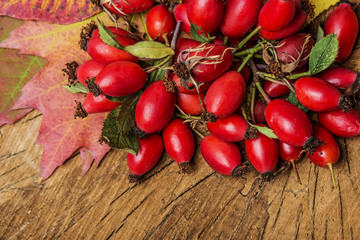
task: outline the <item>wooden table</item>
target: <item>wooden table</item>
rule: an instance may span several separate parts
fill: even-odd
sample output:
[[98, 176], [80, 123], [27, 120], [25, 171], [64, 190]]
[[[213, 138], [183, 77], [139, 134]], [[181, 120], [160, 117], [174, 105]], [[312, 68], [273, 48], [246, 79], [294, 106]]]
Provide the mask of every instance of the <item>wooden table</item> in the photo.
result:
[[[35, 110], [14, 125], [4, 125], [0, 129], [0, 239], [201, 239], [360, 239], [360, 138], [344, 139], [339, 140], [342, 152], [341, 160], [335, 165], [335, 174], [338, 185], [338, 189], [332, 189], [330, 175], [327, 169], [316, 167], [305, 158], [297, 166], [303, 182], [302, 186], [298, 185], [294, 174], [290, 169], [276, 176], [273, 181], [263, 183], [253, 168], [241, 178], [225, 177], [217, 174], [206, 165], [198, 149], [195, 158], [195, 173], [182, 176], [177, 165], [166, 154], [160, 162], [146, 177], [145, 181], [139, 185], [130, 184], [127, 179], [128, 172], [125, 153], [121, 151], [111, 151], [98, 167], [93, 166], [85, 176], [81, 178], [81, 160], [79, 154], [70, 159], [47, 180], [42, 182], [38, 177], [42, 147], [34, 143], [42, 120], [42, 114]], [[360, 71], [359, 59], [360, 54], [358, 41], [354, 54], [345, 66]]]

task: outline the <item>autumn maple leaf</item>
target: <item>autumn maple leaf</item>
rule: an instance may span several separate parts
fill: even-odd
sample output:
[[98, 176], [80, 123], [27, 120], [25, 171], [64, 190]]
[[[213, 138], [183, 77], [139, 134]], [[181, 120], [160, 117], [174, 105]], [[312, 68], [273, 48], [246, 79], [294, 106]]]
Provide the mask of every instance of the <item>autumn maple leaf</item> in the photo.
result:
[[[87, 53], [80, 49], [78, 44], [81, 28], [93, 19], [89, 19], [86, 21], [69, 25], [59, 25], [33, 21], [26, 21], [12, 32], [9, 38], [0, 43], [0, 47], [19, 49], [21, 53], [36, 55], [48, 59], [49, 63], [22, 89], [22, 95], [12, 109], [34, 108], [40, 110], [43, 115], [43, 120], [37, 140], [44, 148], [40, 166], [41, 167], [40, 176], [44, 179], [48, 178], [54, 171], [59, 166], [76, 151], [79, 149], [83, 160], [83, 164], [82, 173], [85, 174], [94, 160], [98, 164], [110, 148], [105, 144], [101, 145], [98, 141], [100, 135], [103, 122], [105, 118], [105, 114], [90, 114], [86, 119], [74, 119], [74, 112], [75, 100], [82, 101], [85, 95], [80, 94], [73, 94], [69, 92], [63, 87], [67, 80], [62, 71], [67, 62], [75, 61], [81, 63], [89, 59]], [[110, 21], [102, 14], [97, 17], [106, 23]]]
[[49, 0], [45, 1], [39, 0], [2, 0], [0, 3], [0, 15], [5, 15], [10, 16], [16, 18], [27, 20], [36, 20], [45, 21], [51, 23], [68, 24], [85, 20], [95, 14], [99, 13], [99, 8], [93, 4], [88, 0], [79, 0], [75, 1], [71, 0]]

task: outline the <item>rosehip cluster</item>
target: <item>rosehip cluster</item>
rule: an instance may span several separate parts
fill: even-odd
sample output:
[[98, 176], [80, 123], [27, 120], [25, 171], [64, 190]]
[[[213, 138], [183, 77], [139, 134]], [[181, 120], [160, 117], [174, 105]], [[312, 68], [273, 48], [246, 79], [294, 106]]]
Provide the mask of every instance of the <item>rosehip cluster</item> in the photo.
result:
[[[138, 93], [139, 97], [129, 115], [127, 131], [123, 130], [125, 126], [118, 126], [123, 142], [129, 142], [131, 134], [136, 136], [139, 147], [127, 156], [131, 180], [137, 180], [157, 164], [164, 150], [179, 164], [182, 172], [189, 172], [196, 145], [193, 131], [201, 138], [200, 148], [205, 161], [217, 172], [224, 175], [240, 176], [246, 169], [248, 160], [266, 181], [270, 179], [277, 168], [279, 158], [292, 164], [301, 183], [295, 165], [305, 152], [314, 165], [329, 167], [333, 175], [332, 165], [339, 160], [340, 151], [335, 137], [353, 137], [360, 134], [360, 116], [352, 105], [351, 96], [355, 94], [359, 87], [358, 73], [345, 68], [330, 66], [334, 62], [343, 62], [349, 57], [354, 47], [358, 32], [358, 19], [349, 3], [340, 3], [324, 21], [322, 36], [319, 29], [316, 43], [310, 33], [300, 32], [308, 17], [313, 17], [311, 6], [305, 6], [308, 1], [294, 0], [268, 0], [264, 5], [262, 0], [191, 0], [167, 6], [148, 1], [130, 0], [126, 1], [101, 1], [104, 10], [110, 14], [127, 15], [147, 11], [146, 21], [142, 18], [146, 32], [144, 39], [134, 38], [132, 33], [116, 27], [108, 27], [114, 41], [123, 46], [130, 46], [142, 41], [157, 41], [174, 50], [172, 54], [163, 58], [156, 64], [153, 58], [144, 53], [140, 56], [110, 45], [93, 25], [83, 32], [82, 47], [92, 59], [78, 66], [69, 64], [76, 72], [71, 79], [76, 79], [90, 90], [83, 103], [78, 103], [77, 116], [85, 116], [91, 113], [108, 112], [118, 107], [127, 97]], [[178, 38], [179, 26], [186, 37]], [[335, 49], [327, 49], [335, 43]], [[152, 81], [154, 75], [160, 77]], [[111, 143], [107, 136], [102, 137]]]

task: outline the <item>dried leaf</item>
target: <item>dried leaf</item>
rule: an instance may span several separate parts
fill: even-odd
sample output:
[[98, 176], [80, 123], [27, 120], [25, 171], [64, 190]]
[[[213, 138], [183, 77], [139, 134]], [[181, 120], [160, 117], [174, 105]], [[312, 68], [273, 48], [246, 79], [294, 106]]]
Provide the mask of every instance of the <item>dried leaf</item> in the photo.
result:
[[328, 9], [332, 6], [338, 3], [341, 0], [325, 0], [327, 1], [321, 0], [310, 0], [310, 3], [315, 6], [314, 7], [315, 17], [319, 15], [324, 11]]
[[47, 22], [51, 23], [68, 24], [78, 22], [86, 19], [100, 12], [100, 9], [91, 3], [91, 1], [83, 0], [76, 1], [70, 0], [49, 0], [45, 1], [35, 0], [4, 0], [0, 2], [0, 15], [4, 15], [20, 19], [29, 20], [38, 20]]
[[[74, 114], [75, 100], [80, 101], [84, 99], [83, 94], [72, 94], [63, 87], [68, 81], [61, 71], [65, 63], [75, 60], [80, 63], [84, 62], [90, 58], [87, 54], [78, 47], [79, 36], [82, 26], [93, 20], [91, 18], [83, 22], [70, 25], [54, 25], [42, 22], [30, 21], [26, 22], [12, 32], [9, 38], [0, 43], [0, 47], [20, 49], [22, 53], [37, 55], [48, 59], [49, 63], [22, 89], [22, 94], [17, 103], [15, 104], [14, 109], [29, 108], [34, 108], [40, 110], [43, 115], [43, 120], [37, 140], [44, 148], [40, 166], [41, 170], [40, 175], [44, 180], [51, 175], [57, 167], [63, 164], [67, 158], [71, 157], [75, 151], [86, 152], [91, 153], [91, 159], [82, 159], [89, 164], [82, 169], [87, 169], [93, 161], [99, 163], [109, 148], [106, 144], [100, 145], [97, 140], [99, 139], [101, 132], [101, 127], [105, 118], [105, 114], [90, 114], [86, 119], [74, 119]], [[97, 17], [110, 22], [103, 13]]]
[[48, 62], [47, 59], [36, 56], [30, 55], [20, 54], [18, 50], [14, 49], [0, 49], [0, 92], [1, 90], [0, 99], [0, 126], [6, 123], [12, 123], [19, 119], [31, 110], [31, 108], [16, 111], [12, 111], [13, 106], [21, 95], [21, 88], [24, 87], [27, 82], [31, 80], [33, 76], [37, 74]]

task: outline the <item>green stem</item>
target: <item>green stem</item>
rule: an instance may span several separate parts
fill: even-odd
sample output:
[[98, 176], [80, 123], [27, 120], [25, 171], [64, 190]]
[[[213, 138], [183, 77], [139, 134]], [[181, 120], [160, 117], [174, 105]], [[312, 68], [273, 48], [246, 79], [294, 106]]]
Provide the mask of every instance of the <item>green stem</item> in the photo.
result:
[[332, 181], [334, 190], [335, 189], [337, 188], [337, 186], [334, 174], [332, 163], [329, 163], [328, 166], [331, 173]]
[[227, 44], [229, 39], [228, 36], [225, 36], [223, 41], [223, 45], [226, 46]]
[[298, 79], [302, 77], [310, 76], [310, 74], [311, 76], [310, 71], [305, 72], [296, 74], [293, 74], [287, 77], [288, 80], [294, 80]]
[[153, 41], [153, 40], [149, 34], [147, 29], [146, 24], [144, 17], [144, 13], [140, 13], [140, 16], [142, 23], [143, 26], [146, 34], [149, 40]]
[[284, 82], [276, 80], [271, 78], [265, 77], [260, 77], [268, 81], [281, 85], [286, 85]]
[[237, 72], [241, 72], [241, 71], [252, 57], [253, 55], [250, 54], [247, 56], [246, 57], [243, 61], [239, 68], [238, 67]]
[[176, 113], [175, 116], [184, 120], [193, 119], [201, 120], [201, 117], [199, 116], [195, 116], [189, 115], [189, 116], [178, 113]]
[[256, 46], [250, 49], [247, 49], [243, 51], [236, 53], [233, 54], [235, 58], [236, 57], [242, 56], [250, 54], [254, 54], [260, 51], [261, 49], [262, 51], [262, 46], [260, 45], [256, 45]]
[[237, 48], [240, 49], [256, 34], [258, 33], [258, 32], [261, 28], [261, 26], [258, 26], [258, 27], [254, 29], [251, 33], [238, 44]]
[[204, 135], [199, 132], [199, 131], [194, 128], [192, 130], [200, 137], [203, 139], [204, 137]]

